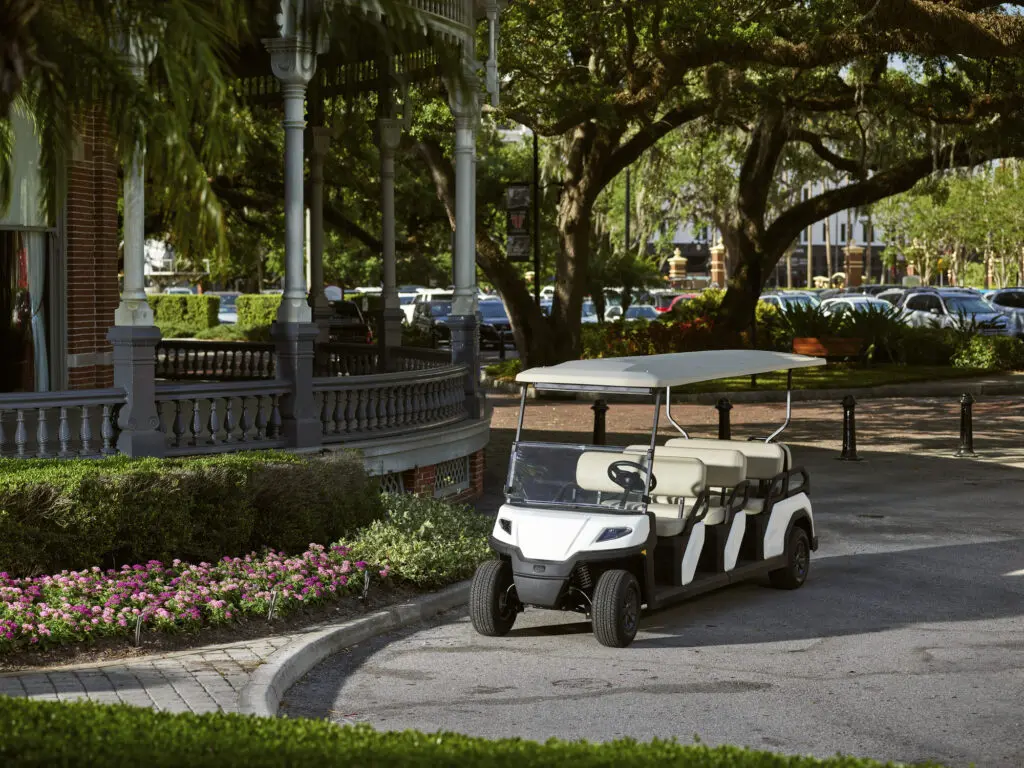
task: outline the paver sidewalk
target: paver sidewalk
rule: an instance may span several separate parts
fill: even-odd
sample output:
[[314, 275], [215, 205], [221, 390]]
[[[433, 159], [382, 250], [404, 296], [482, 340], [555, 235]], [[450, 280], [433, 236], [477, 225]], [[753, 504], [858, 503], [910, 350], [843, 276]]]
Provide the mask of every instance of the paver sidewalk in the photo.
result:
[[254, 671], [275, 652], [296, 638], [298, 633], [261, 639], [97, 664], [0, 674], [0, 695], [64, 701], [84, 699], [107, 704], [121, 703], [177, 713], [237, 712], [240, 693]]

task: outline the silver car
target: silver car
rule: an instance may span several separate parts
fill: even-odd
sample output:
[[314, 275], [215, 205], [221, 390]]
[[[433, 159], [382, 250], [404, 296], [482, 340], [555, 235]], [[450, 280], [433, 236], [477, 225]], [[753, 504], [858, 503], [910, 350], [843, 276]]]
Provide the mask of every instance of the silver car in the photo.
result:
[[1017, 334], [1017, 324], [1012, 317], [996, 310], [976, 293], [967, 291], [957, 292], [919, 291], [907, 296], [902, 306], [904, 322], [914, 327], [929, 327], [956, 328], [964, 321], [972, 321], [980, 325], [979, 332], [983, 335], [997, 335], [1012, 336]]

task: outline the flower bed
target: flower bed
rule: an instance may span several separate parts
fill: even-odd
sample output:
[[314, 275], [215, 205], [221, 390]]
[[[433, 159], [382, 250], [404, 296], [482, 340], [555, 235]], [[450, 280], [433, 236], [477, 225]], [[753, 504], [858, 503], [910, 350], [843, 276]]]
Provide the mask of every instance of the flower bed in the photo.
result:
[[[370, 567], [366, 562], [349, 560], [349, 547], [338, 545], [328, 548], [313, 544], [299, 556], [291, 557], [272, 551], [195, 565], [175, 561], [168, 566], [158, 561], [103, 571], [99, 567], [38, 577], [13, 578], [0, 572], [0, 652], [38, 644], [59, 644], [134, 633], [138, 626], [166, 631], [194, 630], [204, 626], [224, 624], [245, 616], [283, 615], [301, 605], [316, 605], [345, 594], [356, 594], [363, 589]], [[377, 571], [380, 578], [388, 576], [387, 566]]]

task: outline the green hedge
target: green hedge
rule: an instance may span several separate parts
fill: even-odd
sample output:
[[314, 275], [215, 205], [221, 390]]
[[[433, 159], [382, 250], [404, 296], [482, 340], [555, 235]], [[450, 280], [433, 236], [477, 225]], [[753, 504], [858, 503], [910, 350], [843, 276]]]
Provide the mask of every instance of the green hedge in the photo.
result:
[[92, 766], [130, 767], [251, 768], [286, 766], [439, 766], [533, 768], [542, 766], [621, 767], [676, 766], [682, 768], [879, 768], [877, 761], [838, 756], [824, 759], [752, 751], [730, 746], [681, 745], [671, 741], [636, 742], [629, 739], [597, 744], [551, 740], [543, 744], [519, 739], [488, 740], [449, 733], [428, 735], [412, 731], [379, 733], [366, 726], [343, 728], [326, 721], [296, 718], [254, 718], [231, 714], [174, 714], [121, 705], [109, 706], [86, 702], [62, 703], [0, 697], [0, 765], [22, 768], [59, 765], [68, 768]]
[[238, 319], [237, 324], [241, 330], [246, 330], [270, 326], [276, 319], [282, 296], [274, 294], [243, 294], [236, 299], [236, 306]]
[[310, 542], [329, 542], [354, 532], [384, 514], [376, 481], [366, 476], [360, 457], [344, 452], [323, 458], [305, 458], [277, 452], [251, 452], [204, 458], [172, 459], [32, 460], [0, 459], [0, 570], [16, 575], [30, 575], [97, 566], [106, 568], [155, 560], [209, 561], [269, 547], [290, 552], [302, 551]]
[[956, 352], [952, 360], [954, 366], [961, 368], [978, 368], [992, 370], [1024, 370], [1024, 342], [1017, 338], [996, 336], [975, 336], [963, 347]]
[[217, 326], [220, 300], [218, 296], [206, 294], [153, 294], [146, 297], [154, 312], [157, 325], [184, 326], [196, 331]]

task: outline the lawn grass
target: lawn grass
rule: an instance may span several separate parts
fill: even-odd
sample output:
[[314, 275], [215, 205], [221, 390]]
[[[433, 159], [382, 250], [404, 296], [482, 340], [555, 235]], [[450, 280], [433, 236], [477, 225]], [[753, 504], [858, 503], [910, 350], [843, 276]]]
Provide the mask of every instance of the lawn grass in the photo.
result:
[[[911, 366], [888, 364], [865, 366], [847, 363], [831, 363], [823, 367], [799, 369], [793, 371], [793, 389], [813, 390], [818, 389], [847, 389], [871, 387], [884, 385], [971, 378], [993, 373], [984, 369], [958, 368], [950, 366]], [[675, 389], [680, 393], [734, 392], [754, 390], [749, 376], [703, 382]], [[499, 381], [511, 382], [520, 370], [521, 360], [515, 359], [487, 366], [485, 372]], [[786, 372], [780, 371], [757, 376], [756, 391], [779, 391], [786, 389]]]

